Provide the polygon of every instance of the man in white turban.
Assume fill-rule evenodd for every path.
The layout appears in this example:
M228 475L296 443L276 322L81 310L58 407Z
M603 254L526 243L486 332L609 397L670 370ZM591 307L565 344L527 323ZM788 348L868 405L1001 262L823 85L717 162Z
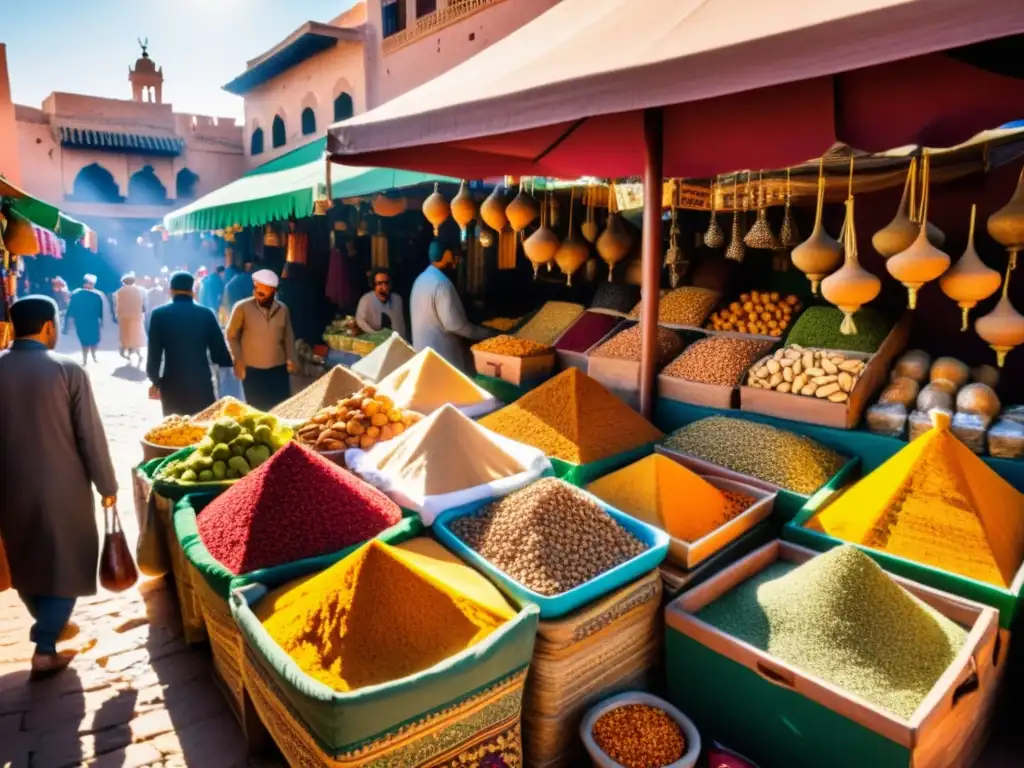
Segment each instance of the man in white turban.
M82 349L82 365L87 365L90 352L94 362L97 362L97 348L101 339L101 330L103 323L103 314L104 297L95 287L97 280L96 275L84 274L82 287L74 291L71 295L67 313L68 324L65 328L65 334L73 326Z
M243 384L246 402L255 408L266 412L290 396L290 374L298 370L294 333L288 308L275 297L279 281L278 274L265 268L252 273L253 296L238 302L233 306L227 330L227 336L234 360L235 375Z

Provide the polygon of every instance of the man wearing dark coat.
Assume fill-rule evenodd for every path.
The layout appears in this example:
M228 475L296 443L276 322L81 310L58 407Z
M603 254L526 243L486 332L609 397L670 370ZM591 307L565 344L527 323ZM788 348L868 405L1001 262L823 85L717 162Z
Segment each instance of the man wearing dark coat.
M118 487L104 431L87 374L76 362L52 352L57 343L59 322L56 302L46 297L29 295L17 301L9 308L16 338L11 349L0 354L0 535L6 551L13 585L35 621L29 636L36 646L32 661L31 680L49 677L68 667L72 657L57 653L56 645L66 630L77 598L95 594L100 542L94 508L94 487L107 507L115 504Z
M231 368L233 362L217 318L213 311L196 303L193 296L193 277L187 272L176 272L170 279L171 303L152 311L150 324L147 373L152 384L152 393L160 398L164 414L191 415L203 410L216 400L210 364Z
M96 277L88 273L84 278L83 287L72 292L67 312L67 316L74 328L82 348L83 366L87 364L90 351L94 362L97 362L97 348L100 342L103 315L104 295L95 289Z

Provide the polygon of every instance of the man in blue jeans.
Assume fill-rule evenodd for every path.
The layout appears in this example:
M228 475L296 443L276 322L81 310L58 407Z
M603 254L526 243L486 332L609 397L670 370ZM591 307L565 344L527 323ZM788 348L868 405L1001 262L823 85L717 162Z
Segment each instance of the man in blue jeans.
M53 352L60 334L57 304L46 296L25 296L8 309L16 340L10 350L0 353L0 535L6 552L12 584L36 622L29 636L36 646L31 673L33 681L50 677L67 668L72 657L57 653L57 642L75 630L69 620L77 598L96 594L99 536L94 506L94 487L102 496L105 507L115 504L118 487L105 436L88 375L77 362Z

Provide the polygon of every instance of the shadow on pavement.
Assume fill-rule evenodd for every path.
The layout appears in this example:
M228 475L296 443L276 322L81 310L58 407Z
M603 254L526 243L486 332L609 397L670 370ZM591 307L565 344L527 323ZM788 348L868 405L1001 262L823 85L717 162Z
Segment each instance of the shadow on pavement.
M148 377L144 369L129 364L125 364L115 369L111 375L129 381L138 382L145 381Z
M89 759L94 744L103 742L104 737L99 734L89 740L80 739L79 728L86 715L84 683L73 667L49 680L29 683L29 665L26 660L23 669L0 676L0 767L10 764L10 768L77 766L81 761Z

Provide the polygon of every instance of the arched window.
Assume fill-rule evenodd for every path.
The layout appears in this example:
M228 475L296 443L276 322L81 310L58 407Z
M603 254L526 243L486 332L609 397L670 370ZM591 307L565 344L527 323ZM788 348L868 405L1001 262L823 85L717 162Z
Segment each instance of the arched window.
M195 196L195 187L199 180L199 176L187 168L183 168L178 173L176 177L176 196L178 200L182 200L189 199Z
M129 178L127 202L132 204L149 205L162 205L167 203L166 189L155 173L153 167L147 165Z
M353 116L354 112L354 106L352 98L348 93L342 92L334 101L334 121L341 121Z
M264 150L264 134L262 128L257 128L252 131L250 154L254 156L262 154Z
M316 133L316 119L315 114L312 108L306 107L301 114L301 126L303 135L310 135Z
M70 199L86 202L121 203L125 200L120 194L118 186L110 172L98 164L94 163L81 168L74 181L73 190Z
M273 148L278 148L284 146L286 143L286 129L284 119L279 115L274 117L272 125L272 144Z

